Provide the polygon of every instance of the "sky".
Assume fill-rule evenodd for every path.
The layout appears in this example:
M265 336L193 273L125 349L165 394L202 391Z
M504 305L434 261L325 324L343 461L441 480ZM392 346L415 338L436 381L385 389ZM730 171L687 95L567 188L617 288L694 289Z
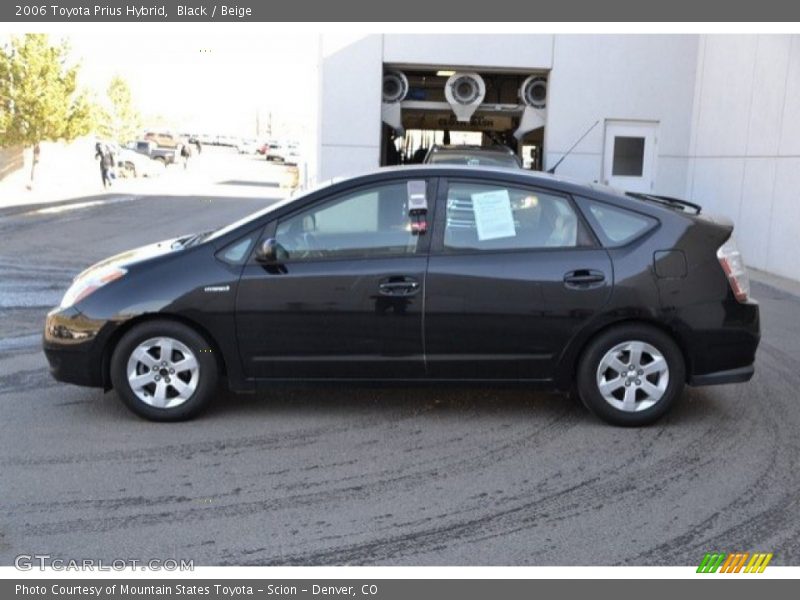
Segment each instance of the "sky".
M304 130L314 130L318 75L319 36L314 33L286 35L245 31L235 34L171 33L162 29L151 33L143 26L140 32L84 33L61 36L68 40L74 58L81 61L81 84L93 90L99 99L103 97L109 81L115 75L120 75L129 82L137 107L145 117L145 127L167 124L181 132L247 136L256 136L257 114L261 122L262 137L266 137L266 126L271 112L274 131L297 137Z

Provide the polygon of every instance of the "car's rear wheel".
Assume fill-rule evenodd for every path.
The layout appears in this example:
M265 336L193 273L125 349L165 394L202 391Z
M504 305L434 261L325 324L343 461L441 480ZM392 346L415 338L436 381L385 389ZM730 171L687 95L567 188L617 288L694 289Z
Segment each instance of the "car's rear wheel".
M174 421L192 418L205 408L216 390L218 378L218 367L207 341L190 327L177 322L160 320L146 322L136 326L124 335L115 348L110 365L112 382L121 399L133 412L147 419L159 421Z
M676 343L665 333L653 327L641 324L629 324L607 330L591 341L584 352L578 366L577 385L579 396L588 409L606 422L624 426L642 426L654 422L666 413L680 396L685 380L685 367L682 354Z

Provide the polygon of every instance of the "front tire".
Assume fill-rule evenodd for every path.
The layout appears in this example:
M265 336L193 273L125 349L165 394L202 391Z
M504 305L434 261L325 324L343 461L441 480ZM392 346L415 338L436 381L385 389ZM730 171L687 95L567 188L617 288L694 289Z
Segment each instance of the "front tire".
M177 421L189 419L197 415L206 407L216 391L218 380L218 368L216 360L207 341L193 329L178 322L160 320L145 322L128 331L117 344L111 359L110 372L113 385L123 402L137 415L153 421Z
M621 426L642 426L651 424L661 417L672 407L679 397L685 383L685 366L682 353L675 342L665 333L653 327L641 324L630 324L615 327L600 334L589 343L582 356L577 369L577 386L579 395L585 406L594 414L606 422Z

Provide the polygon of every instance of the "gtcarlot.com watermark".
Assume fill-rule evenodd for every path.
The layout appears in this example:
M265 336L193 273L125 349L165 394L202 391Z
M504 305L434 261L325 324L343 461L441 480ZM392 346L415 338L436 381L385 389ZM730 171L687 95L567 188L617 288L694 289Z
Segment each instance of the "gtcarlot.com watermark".
M15 568L22 571L41 570L68 571L123 571L127 570L182 571L194 571L194 560L168 558L164 559L150 559L146 560L134 559L94 559L90 558L74 559L62 559L46 554L22 554L15 557L14 564Z

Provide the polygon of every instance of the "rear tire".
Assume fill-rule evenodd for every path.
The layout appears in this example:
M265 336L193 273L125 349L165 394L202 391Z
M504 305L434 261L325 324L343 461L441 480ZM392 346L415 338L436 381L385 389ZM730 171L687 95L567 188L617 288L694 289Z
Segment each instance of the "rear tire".
M207 341L192 328L174 321L159 320L145 322L134 327L123 336L117 345L111 358L110 369L111 380L119 396L129 409L141 417L155 421L177 421L191 419L205 409L216 391L218 382L218 368L216 360Z
M577 371L577 389L582 402L592 413L610 424L622 426L642 426L652 424L670 410L679 397L685 383L685 366L682 353L676 343L663 331L644 324L628 324L609 329L591 340L581 356Z

